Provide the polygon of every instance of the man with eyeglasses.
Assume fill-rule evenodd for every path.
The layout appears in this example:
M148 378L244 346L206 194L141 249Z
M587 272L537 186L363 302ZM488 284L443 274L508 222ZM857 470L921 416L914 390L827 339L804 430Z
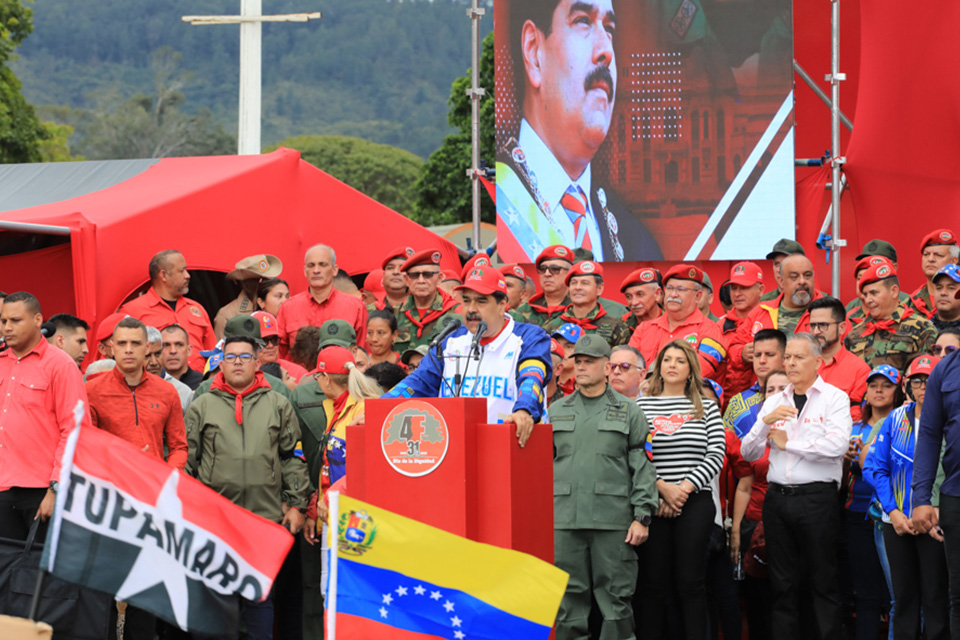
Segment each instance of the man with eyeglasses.
M599 300L604 287L603 270L601 264L591 261L585 260L575 264L567 273L565 281L571 302L558 316L542 326L550 334L564 324L569 323L577 325L586 334L598 334L613 347L625 344L630 338L631 332L624 322L620 320L619 315L609 314Z
M291 402L273 390L257 367L258 344L251 336L232 336L224 339L221 369L214 378L210 392L196 398L189 408L185 419L189 453L186 471L222 496L260 516L289 528L295 536L303 526L308 497L309 481L303 457L297 454L301 437L299 425ZM272 638L274 612L273 595L260 603L239 597L240 613L249 637L258 640ZM258 325L254 318L244 317Z
M640 323L657 319L662 313L663 293L661 273L657 269L650 267L644 267L631 272L621 283L620 290L624 295L629 311L621 318L631 330L635 330Z
M553 245L543 250L536 259L535 266L538 274L542 292L532 297L520 307L519 312L526 322L543 327L549 321L557 317L570 302L565 281L566 274L572 266L574 259L573 251L568 247L561 245Z
M728 343L732 343L737 332L746 321L751 312L760 304L765 285L763 271L754 262L738 262L731 267L729 277L725 284L729 284L732 308L718 321L724 338ZM752 367L742 359L731 359L723 373L720 383L727 393L735 395L748 388L754 378Z
M861 276L858 287L870 316L868 320L855 326L845 338L845 346L855 355L865 361L871 369L883 364L888 364L903 372L912 358L921 353L927 353L936 340L937 331L931 322L920 313L908 307L899 300L899 281L895 270L887 264L880 264L867 269Z
M450 295L438 288L442 278L440 264L442 256L438 249L429 249L415 253L400 266L410 294L395 311L398 323L397 339L394 343L394 349L402 354L407 349L430 343L435 334L444 327L448 319L456 315L458 304Z
M867 382L871 369L864 361L854 355L843 345L842 338L846 318L845 309L840 301L831 297L823 297L811 302L809 309L811 334L816 337L821 346L823 361L818 373L825 381L846 393L850 400L852 421L856 422L861 419L861 403L867 391Z
M753 358L752 346L753 336L762 329L778 329L786 335L809 332L809 315L807 308L812 301L823 295L816 289L815 274L812 262L802 254L794 254L786 257L780 265L782 292L775 300L760 304L751 312L730 340L729 348L730 360L735 368L743 369Z
M664 274L664 314L654 320L641 323L630 338L629 344L640 351L646 363L654 361L662 347L677 339L682 339L697 351L703 377L714 377L727 357L726 345L719 326L704 316L697 306L703 294L703 271L696 267L685 263L674 266Z
M955 264L949 264L941 268L933 280L935 295L936 313L931 317L931 321L938 331L942 331L948 328L960 328L960 268Z
M932 320L937 311L937 295L936 278L947 265L956 265L960 259L960 248L956 236L951 229L937 229L925 236L921 242L921 267L927 280L910 297L914 307Z
M607 378L610 385L617 392L629 398L634 399L640 397L641 384L646 374L646 364L641 353L633 347L626 345L614 347L607 365Z

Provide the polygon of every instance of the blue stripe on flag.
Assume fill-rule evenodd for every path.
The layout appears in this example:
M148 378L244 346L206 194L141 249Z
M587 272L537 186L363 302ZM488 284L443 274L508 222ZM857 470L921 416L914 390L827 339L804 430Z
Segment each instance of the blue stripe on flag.
M468 638L482 640L520 640L547 639L550 633L550 628L503 611L464 592L439 586L412 578L397 572L359 563L340 557L337 561L337 611L373 620L401 629L445 638L462 637L455 635L458 630Z
M717 366L724 361L725 353L721 345L712 340L704 339L700 344L698 349L705 357L710 358Z

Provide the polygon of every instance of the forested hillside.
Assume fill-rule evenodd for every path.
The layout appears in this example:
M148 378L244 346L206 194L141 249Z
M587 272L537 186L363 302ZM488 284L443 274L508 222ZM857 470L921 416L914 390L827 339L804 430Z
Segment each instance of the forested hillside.
M264 91L263 142L265 146L290 136L328 134L349 135L401 147L425 159L451 130L446 120L451 83L470 66L470 20L466 17L464 0L406 1L366 0L264 0L264 14L323 11L323 19L307 24L266 24L263 28L263 77ZM91 109L112 98L148 94L155 91L151 54L165 46L182 54L182 66L194 75L180 90L185 96L179 109L190 114L207 109L227 131L235 131L238 87L239 29L237 25L191 26L179 20L183 15L238 14L240 0L35 0L33 32L18 51L20 58L11 66L23 82L24 95L32 104ZM492 29L492 7L482 22L484 35Z

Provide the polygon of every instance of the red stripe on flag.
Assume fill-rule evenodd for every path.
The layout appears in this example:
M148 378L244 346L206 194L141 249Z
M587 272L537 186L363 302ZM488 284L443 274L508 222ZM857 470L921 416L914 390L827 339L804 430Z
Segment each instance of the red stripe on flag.
M483 184L495 205L496 203L496 189L494 185L480 173L475 174Z
M442 637L433 635L420 633L396 628L370 619L343 613L337 613L336 638L355 639L414 640L434 640Z

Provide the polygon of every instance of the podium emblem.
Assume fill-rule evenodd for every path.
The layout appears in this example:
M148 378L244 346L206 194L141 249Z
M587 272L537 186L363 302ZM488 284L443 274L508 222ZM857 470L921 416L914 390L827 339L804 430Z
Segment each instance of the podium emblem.
M444 417L434 406L421 401L411 400L400 404L391 410L384 421L381 431L381 440L382 450L389 465L400 474L411 477L424 476L434 471L442 462L449 446L449 431Z

